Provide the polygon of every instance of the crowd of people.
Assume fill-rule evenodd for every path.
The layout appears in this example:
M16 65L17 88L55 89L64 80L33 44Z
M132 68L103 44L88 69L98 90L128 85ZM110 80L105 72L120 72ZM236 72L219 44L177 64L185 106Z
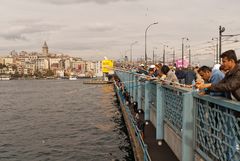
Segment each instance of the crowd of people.
M158 81L171 85L197 89L199 95L203 95L207 94L213 96L218 96L227 98L236 101L240 101L240 60L237 60L236 54L234 50L228 50L220 55L222 62L221 64L216 64L212 67L206 66L204 65L200 67L190 67L186 69L177 68L175 65L171 66L159 64L151 65L147 67L143 64L141 64L137 67L133 68L129 68L126 70L133 70L137 73L143 76L144 79L151 81L151 80ZM138 111L138 107L137 102L133 102L123 83L118 80L117 84L122 92L123 96L126 101L126 105L133 108L133 114L135 114L135 118L136 124L141 134L142 139L144 139L144 133L145 125L147 125L147 121L140 117L141 113L143 115L144 111L142 110ZM226 154L227 160L231 160L231 158L240 156L234 156L239 154L235 152L239 149L239 144L236 137L232 137L227 141L231 147L227 147L225 152ZM201 128L209 129L205 122L209 119L209 111L205 111L202 119L204 120L200 122ZM220 120L216 117L214 117L215 124L209 132L216 130L216 127L220 127ZM224 123L226 123L227 129L232 128L231 124L235 122L229 120ZM239 112L230 113L239 119ZM217 146L217 138L211 143ZM207 143L207 138L210 136L204 135L204 139ZM225 111L220 105L218 110ZM220 138L223 136L219 136Z
M240 58L238 61L236 54L234 50L229 50L221 54L222 64L215 64L214 67L203 66L199 67L198 66L194 67L189 67L185 69L181 68L177 68L175 65L171 66L159 64L151 65L147 67L143 64L141 64L133 69L140 74L145 76L146 79L151 80L158 80L164 83L172 85L177 85L186 87L191 88L195 88L199 90L199 94L202 95L208 94L212 96L219 96L228 98L236 101L240 101Z

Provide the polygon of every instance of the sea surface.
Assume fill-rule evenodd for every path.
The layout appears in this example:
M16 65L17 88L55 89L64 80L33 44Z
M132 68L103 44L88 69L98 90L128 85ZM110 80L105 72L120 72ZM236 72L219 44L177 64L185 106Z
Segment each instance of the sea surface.
M120 112L116 103L112 85L89 85L83 84L83 80L69 81L71 80L11 80L9 81L0 81L0 161L104 161L123 160L130 161L134 160L132 151L124 123Z

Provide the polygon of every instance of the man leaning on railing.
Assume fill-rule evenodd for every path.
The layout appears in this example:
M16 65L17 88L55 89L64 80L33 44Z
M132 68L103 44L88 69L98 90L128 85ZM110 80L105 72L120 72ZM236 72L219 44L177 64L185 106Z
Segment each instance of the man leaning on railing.
M222 92L229 92L230 94L230 99L240 101L240 66L237 62L237 57L234 50L229 50L221 54L222 62L224 69L224 70L228 70L228 71L223 79L219 82L215 84L210 83L206 84L205 84L198 82L197 81L196 87L200 89L200 90L205 89L209 89L213 91Z
M205 83L217 84L219 82L223 79L225 75L220 70L216 68L217 69L211 69L211 68L207 66L203 66L198 69L198 70L199 75L201 76ZM200 95L208 94L212 96L220 96L224 97L228 95L224 93L226 92L219 92L207 90L202 90L204 91L200 91L199 94Z

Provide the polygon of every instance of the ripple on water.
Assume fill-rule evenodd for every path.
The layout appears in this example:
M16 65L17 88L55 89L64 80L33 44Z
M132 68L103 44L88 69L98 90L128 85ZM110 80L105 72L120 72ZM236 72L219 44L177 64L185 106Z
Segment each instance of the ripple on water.
M7 161L17 161L21 160L28 161L55 161L75 161L79 160L88 161L110 161L114 159L133 161L132 151L121 115L113 100L113 91L110 86L88 85L83 85L82 81L52 80L42 81L44 80L35 80L31 81L9 81L0 84L1 91L0 94L0 102L1 106L0 111L0 160Z

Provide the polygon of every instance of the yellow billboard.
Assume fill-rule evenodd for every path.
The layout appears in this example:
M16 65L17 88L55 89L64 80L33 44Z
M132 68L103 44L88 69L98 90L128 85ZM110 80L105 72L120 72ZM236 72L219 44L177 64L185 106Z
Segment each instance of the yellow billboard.
M102 72L104 73L108 73L112 71L113 71L113 60L102 60Z

